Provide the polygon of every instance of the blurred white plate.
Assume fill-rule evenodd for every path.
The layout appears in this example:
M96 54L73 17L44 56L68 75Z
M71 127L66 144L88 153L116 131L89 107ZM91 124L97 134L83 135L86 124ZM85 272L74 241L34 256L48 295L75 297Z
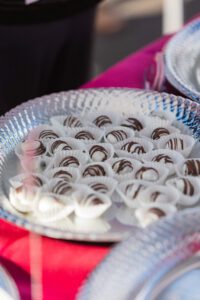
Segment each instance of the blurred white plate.
M165 52L165 73L168 80L175 88L188 97L200 103L200 20L196 20L185 27L170 40L166 47Z
M132 236L117 246L96 269L82 288L77 299L80 300L176 300L196 300L200 299L200 287L199 283L200 269L200 257L198 253L200 249L200 208L196 208L181 212L181 213L165 218L145 229L139 230Z
M0 299L3 300L20 300L17 288L12 278L11 277L4 268L0 266Z

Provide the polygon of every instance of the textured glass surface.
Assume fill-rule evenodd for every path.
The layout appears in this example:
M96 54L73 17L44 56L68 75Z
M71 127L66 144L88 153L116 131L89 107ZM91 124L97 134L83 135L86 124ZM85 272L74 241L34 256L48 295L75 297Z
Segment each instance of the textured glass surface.
M200 101L200 20L198 20L193 22L188 25L171 39L167 46L165 50L165 70L166 76L170 83L174 86L181 92L188 97L198 102Z
M119 244L94 271L80 291L77 300L152 300L195 300L199 299L200 288L195 285L199 282L199 272L200 260L197 254L200 248L200 208L196 209L191 209L166 218L144 229L139 230L125 241ZM156 296L155 291L161 287L162 282L171 279L170 285ZM186 272L186 269L191 271Z
M133 227L120 224L116 219L108 221L111 228L106 232L95 231L92 225L93 232L88 233L80 231L64 230L37 224L32 220L17 212L9 206L8 193L9 186L8 179L17 173L16 162L16 157L14 154L15 145L24 139L28 131L40 124L48 123L51 116L66 113L79 113L84 114L91 111L113 111L121 113L161 111L171 111L176 117L176 119L185 124L192 129L195 138L199 139L200 133L200 105L184 98L157 92L146 92L142 90L124 89L90 89L86 90L80 90L60 93L42 97L28 102L19 106L0 118L0 217L18 225L42 234L56 238L69 239L88 241L119 241L127 237L133 229Z
M199 269L197 270L192 270L192 271L185 274L179 278L174 282L166 289L155 299L160 300L174 300L172 299L181 300L188 300L188 299L192 300L196 300L200 299L200 290L199 281L200 275L200 271Z
M10 299L17 300L19 300L19 295L16 286L14 282L11 278L9 274L0 266L0 296L1 300L6 299L8 298L1 298L4 295L9 297L10 295Z

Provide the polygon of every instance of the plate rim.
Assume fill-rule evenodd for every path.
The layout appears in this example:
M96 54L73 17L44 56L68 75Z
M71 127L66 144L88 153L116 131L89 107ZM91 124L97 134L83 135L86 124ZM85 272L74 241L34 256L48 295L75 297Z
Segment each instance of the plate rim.
M137 230L136 234L132 234L125 240L115 246L106 256L93 270L87 277L83 282L78 291L77 296L77 300L92 300L95 298L91 298L90 292L93 287L94 290L97 285L98 279L103 279L102 273L105 275L105 268L109 266L112 259L116 263L117 257L122 262L124 261L124 257L129 253L130 255L130 248L136 241L141 242L139 246L141 250L145 247L150 249L152 246L149 241L149 237L151 233L152 233L154 239L160 235L163 239L162 233L166 230L168 235L169 228L171 228L173 234L174 225L177 223L181 229L180 223L183 222L187 215L193 215L197 214L199 220L200 214L200 207L196 207L185 210L179 213L175 217L172 215L167 216L166 218L162 219L146 228L141 228ZM147 293L152 293L152 284L148 278L151 278L150 273L146 276L143 284L135 283L137 295L137 299L149 300ZM185 259L190 259L194 256L199 253L199 248L195 244L194 248L189 246L184 254L179 254L176 258L172 259L174 261L170 264L168 260L169 267L175 268L185 261ZM132 250L132 257L134 254L141 255L137 248ZM183 230L180 230L180 236L185 238ZM143 293L143 286L147 285L146 291ZM129 294L133 294L133 288L129 290ZM198 231L200 234L200 222L198 221L199 224ZM171 271L167 266L166 273ZM200 244L200 235L197 242ZM140 235L145 237L140 239ZM111 267L108 272L112 272ZM163 259L166 259L166 253ZM158 284L156 281L152 283ZM119 299L126 299L124 298L116 298ZM128 273L128 266L126 270ZM101 283L103 284L103 280ZM127 267L127 261L126 264Z
M185 96L199 103L200 103L200 92L197 91L189 86L186 82L182 81L180 77L178 76L173 67L171 59L171 48L173 48L175 44L176 45L180 38L186 36L190 31L194 31L195 27L199 26L198 27L198 31L200 31L200 17L199 19L192 21L181 30L172 37L167 44L164 50L164 59L165 71L165 75L168 81L179 91Z
M20 300L19 290L18 289L16 284L14 280L11 276L8 270L0 263L0 275L1 273L0 277L3 278L4 278L4 282L6 283L6 287L9 289L5 292L9 292L9 295L15 298L13 299L16 300Z

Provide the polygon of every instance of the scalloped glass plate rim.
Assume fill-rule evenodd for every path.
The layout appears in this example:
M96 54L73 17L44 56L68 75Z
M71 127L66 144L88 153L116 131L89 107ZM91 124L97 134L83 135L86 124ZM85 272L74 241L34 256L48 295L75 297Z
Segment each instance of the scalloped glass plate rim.
M90 89L74 90L66 92L62 92L41 97L34 99L20 105L13 109L4 116L0 117L0 141L4 141L4 134L2 137L3 129L4 127L10 125L11 121L16 119L16 115L21 116L22 112L28 115L28 110L33 107L39 109L40 104L44 105L45 101L53 102L56 98L59 103L59 97L64 98L65 102L69 102L70 96L72 102L74 96L79 97L82 95L97 95L101 100L103 95L111 96L116 102L116 95L123 97L128 96L127 101L133 101L134 107L144 109L143 106L149 111L151 105L157 106L162 104L166 109L167 101L172 110L175 106L175 102L185 106L181 110L179 118L182 119L182 113L189 112L192 116L191 112L200 112L200 106L188 99L165 93L160 93L153 91L147 91L139 89L119 88L111 88L107 89L101 88L99 89ZM133 228L128 227L124 225L126 229L123 232L118 230L99 234L94 232L90 233L67 231L46 226L46 225L37 224L19 216L13 214L0 206L0 218L9 221L14 224L37 233L54 238L61 239L95 242L115 242L120 241L128 237ZM1 157L0 162L0 167L2 164L2 159L4 158L5 154L3 150L3 145L1 145L0 150ZM139 98L140 102L136 102ZM121 110L121 102L119 107ZM198 131L198 139L200 135ZM152 103L149 102L151 98ZM129 107L125 109L128 111ZM198 128L200 130L199 125Z

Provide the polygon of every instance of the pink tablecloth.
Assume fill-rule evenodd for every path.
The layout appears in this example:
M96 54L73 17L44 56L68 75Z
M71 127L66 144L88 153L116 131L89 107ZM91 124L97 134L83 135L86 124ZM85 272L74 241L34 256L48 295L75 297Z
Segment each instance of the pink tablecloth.
M43 237L42 240L42 252L43 250L42 266L43 300L68 300L75 299L78 289L88 275L94 268L105 256L110 250L112 246L104 245L95 245L55 240ZM14 277L20 290L22 300L30 300L30 280L29 276L30 272L29 257L29 234L28 232L6 222L0 220L0 258L2 263L7 266L11 273ZM84 86L84 88L111 87L116 87L143 88L143 79L144 69L150 65L156 52L160 51L167 42L168 37L164 37L125 59L95 79Z

